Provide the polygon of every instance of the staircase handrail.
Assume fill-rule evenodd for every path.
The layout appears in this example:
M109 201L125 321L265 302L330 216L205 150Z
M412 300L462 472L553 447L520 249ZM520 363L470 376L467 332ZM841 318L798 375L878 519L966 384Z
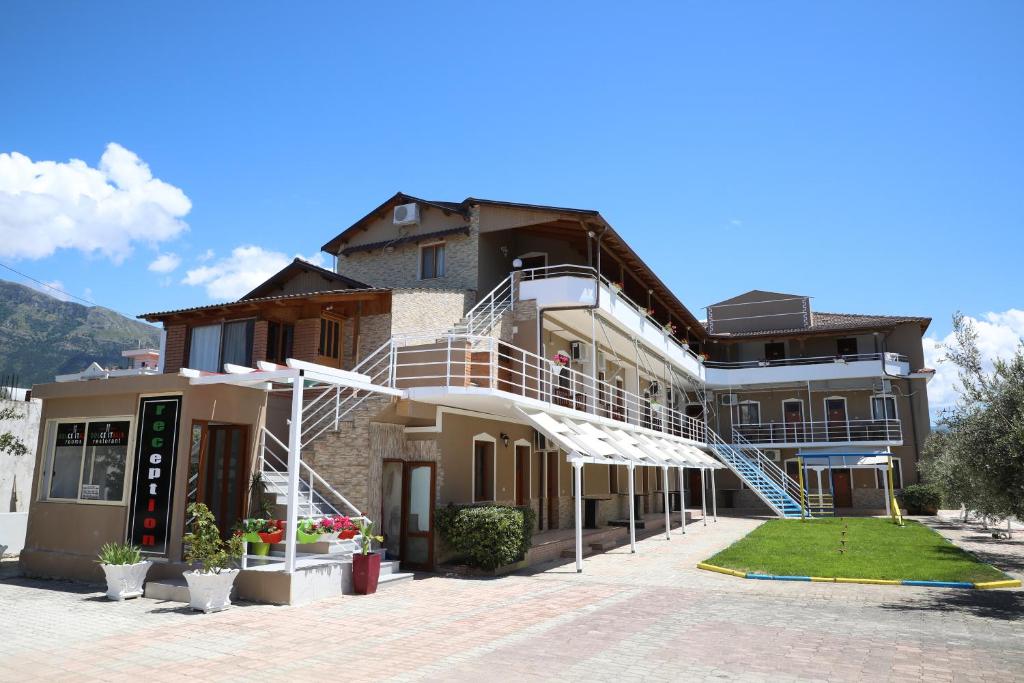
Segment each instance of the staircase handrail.
M464 316L466 332L471 335L478 334L478 330L485 330L489 331L504 312L511 309L514 305L513 278L515 274L510 274L497 285L486 295L478 301ZM484 323L477 323L480 319Z
M733 441L740 450L751 451L757 455L755 463L765 474L783 488L783 490L795 500L799 501L801 494L800 486L786 472L742 435L733 429Z

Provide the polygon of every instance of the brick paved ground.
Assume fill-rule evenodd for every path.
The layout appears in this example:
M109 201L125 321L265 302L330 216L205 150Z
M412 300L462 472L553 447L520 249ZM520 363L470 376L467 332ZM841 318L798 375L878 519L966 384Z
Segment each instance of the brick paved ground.
M344 597L301 608L243 605L216 615L193 614L175 604L140 599L119 604L107 602L96 589L64 583L9 579L0 581L0 680L180 680L186 677L207 680L424 680L653 680L716 679L760 681L811 680L1024 681L1024 593L749 581L696 570L693 564L749 532L759 521L724 517L716 524L691 526L686 538L642 540L637 556L622 548L587 560L585 575L576 575L571 564L525 575L475 580L433 576L393 586L373 597Z
M1016 520L1013 525L1013 539L993 538L993 532L1006 532L1005 521L985 530L979 522L973 519L967 523L961 522L961 512L941 510L936 517L915 517L920 521L930 526L946 538L972 553L980 559L1001 569L1015 578L1024 580L1024 526Z

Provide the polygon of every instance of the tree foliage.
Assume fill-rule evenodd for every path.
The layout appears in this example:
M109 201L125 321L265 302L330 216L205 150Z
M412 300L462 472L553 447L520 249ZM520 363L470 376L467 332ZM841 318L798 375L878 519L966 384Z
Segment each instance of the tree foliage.
M0 453L5 453L17 456L23 456L28 453L28 449L26 445L12 433L8 432L0 432ZM7 407L5 408L0 408L0 422L7 420L20 420L23 416L13 408Z
M944 348L946 359L957 366L961 390L960 399L955 407L943 413L939 421L940 430L933 433L926 443L923 470L928 480L941 488L947 503L964 506L986 516L1024 518L1024 343L1019 343L1013 358L995 359L991 371L986 371L977 342L977 334L971 322L959 313L953 317L955 342Z

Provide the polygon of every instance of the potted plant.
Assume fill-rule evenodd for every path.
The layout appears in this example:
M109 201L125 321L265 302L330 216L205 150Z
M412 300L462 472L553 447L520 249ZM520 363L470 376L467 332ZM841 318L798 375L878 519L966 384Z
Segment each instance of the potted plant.
M353 585L355 593L366 595L374 593L377 587L380 571L380 555L371 552L373 541L382 542L384 537L373 534L373 523L363 518L358 525L360 540L359 554L353 555Z
M264 529L258 532L261 542L269 544L273 544L281 542L284 532L284 523L280 520L266 519Z
M242 539L241 535L232 535L228 542L222 539L214 516L204 503L193 503L188 506L187 513L193 519L191 531L181 539L188 546L183 558L190 564L199 563L199 568L182 573L189 586L190 608L207 613L224 610L230 606L230 592L239 571L234 565L243 554Z
M664 324L663 329L664 333L669 337L674 337L677 331L677 327L672 322L668 322Z
M296 539L298 543L303 544L314 543L319 541L321 537L321 521L310 518L300 520L296 526Z
M620 293L623 289L623 283L619 281L610 282L610 288L613 293Z
M348 540L354 538L357 530L349 517L341 515L336 515L323 518L320 522L319 528L321 535L321 540Z
M118 601L141 596L146 575L153 562L146 560L141 560L141 549L128 543L107 543L101 547L98 557L98 561L105 574L107 585L106 595L108 599Z
M253 555L269 555L270 544L279 542L283 533L277 526L275 521L262 518L249 518L239 522L236 527L236 534L251 545Z

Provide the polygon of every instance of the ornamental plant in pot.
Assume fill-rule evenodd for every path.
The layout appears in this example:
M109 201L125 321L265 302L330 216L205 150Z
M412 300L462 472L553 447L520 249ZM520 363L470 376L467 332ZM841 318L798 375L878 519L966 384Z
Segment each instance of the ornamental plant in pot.
M198 569L182 573L189 587L191 609L208 613L227 609L230 605L230 592L239 570L234 566L243 553L242 536L233 534L227 542L222 539L214 517L205 504L193 503L188 506L187 513L193 519L191 531L182 538L187 547L184 557L187 562L201 565Z
M353 555L353 585L355 593L366 595L376 592L380 571L380 565L381 555L371 552L373 541L382 542L384 537L373 534L373 523L363 519L358 524L360 539L360 550L358 554Z
M320 520L319 529L321 536L321 540L348 540L354 538L356 532L356 528L349 517L341 515L327 516Z
M105 574L107 585L106 595L108 599L118 601L141 596L146 575L153 562L141 559L141 549L128 543L107 543L102 546L98 557L98 561Z
M251 518L240 521L236 526L236 532L242 539L251 545L252 555L268 555L271 542L279 542L283 534L282 530L278 528L277 523L273 520L261 518Z
M321 521L314 519L303 519L298 522L296 528L296 539L299 544L305 544L314 543L320 540L321 536Z

